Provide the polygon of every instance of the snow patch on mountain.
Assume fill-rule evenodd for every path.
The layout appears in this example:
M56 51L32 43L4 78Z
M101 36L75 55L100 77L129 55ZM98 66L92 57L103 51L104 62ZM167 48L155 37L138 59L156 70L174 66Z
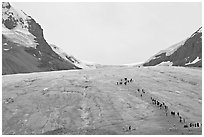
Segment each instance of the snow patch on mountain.
M95 68L96 67L92 64L87 63L80 61L73 56L71 55L66 54L68 53L62 52L64 51L55 45L51 44L50 45L51 47L54 52L56 53L62 58L67 61L72 63L76 66L80 68L87 69L91 68Z
M137 62L135 63L123 64L124 65L130 67L140 65L141 65L145 62Z
M24 31L23 30L15 29L11 30L5 27L3 23L2 26L2 34L7 38L20 45L22 45L26 47L30 47L37 48L35 47L39 44L35 42L35 36L31 35L33 34L28 34L24 33Z
M56 45L50 44L51 47L53 51L59 55L59 56L65 60L70 61L68 58L68 55L64 52L58 47Z
M186 63L185 65L194 64L201 60L198 56L194 61Z
M6 46L9 44L7 43L2 44L5 46Z
M9 49L3 48L5 49L2 50L7 51L11 49Z
M163 62L162 62L159 64L155 66L172 66L173 64L174 63L169 61L165 61Z

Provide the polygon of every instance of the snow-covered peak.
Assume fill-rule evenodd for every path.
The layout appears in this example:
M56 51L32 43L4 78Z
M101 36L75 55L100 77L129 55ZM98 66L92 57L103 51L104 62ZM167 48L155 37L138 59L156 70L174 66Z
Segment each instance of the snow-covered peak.
M153 56L144 63L143 66L152 66L159 65L172 66L170 65L177 66L186 66L191 67L193 66L198 67L202 67L202 27L201 27L191 35L186 40L182 41L177 44L175 44L172 46L164 50L162 50L158 53ZM198 58L195 58L196 57Z
M2 34L9 39L13 39L11 40L15 42L16 43L20 43L18 44L23 45L27 47L32 47L36 48L37 44L35 40L35 36L30 33L28 29L29 29L29 25L28 21L32 18L31 17L27 15L22 11L17 10L12 7L9 2L3 2L2 5Z
M21 10L17 10L13 8L10 4L11 3L5 2L3 2L2 7L2 20L4 25L9 29L17 28L18 27L20 29L27 29L28 27L28 22L26 22L32 18L27 15Z
M161 54L164 53L165 53L166 56L170 56L171 55L180 47L184 45L187 39L190 39L188 38L184 40L176 44L175 44L164 50L162 50L155 55L153 56L149 59L146 61L149 62L151 60L155 59L160 58L160 56L156 56ZM202 27L200 27L197 31L193 33L190 37L191 38L197 34L200 33L202 33ZM202 36L201 37L202 39Z
M78 64L75 58L71 56L66 56L60 49L56 47L52 50L51 46L48 44L43 35L43 30L39 23L38 23L31 17L26 14L22 11L14 9L9 3L2 3L2 41L3 49L2 51L4 54L3 62L7 62L3 67L3 74L9 74L27 72L44 71L61 70L80 69L74 64ZM66 57L71 58L65 61ZM6 55L9 54L9 56Z

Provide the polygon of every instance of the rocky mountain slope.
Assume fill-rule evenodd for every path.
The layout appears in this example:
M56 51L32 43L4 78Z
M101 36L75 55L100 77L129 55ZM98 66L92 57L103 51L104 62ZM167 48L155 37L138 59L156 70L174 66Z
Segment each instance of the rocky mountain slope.
M79 69L87 66L85 65L81 65L82 63L72 56L66 56L69 58L65 58L53 48L53 46L48 44L43 35L43 30L41 26L30 16L29 16L22 11L15 10L8 2L3 2L2 5L2 73L5 74L26 73L27 72L47 71L58 70Z
M72 55L69 54L69 55L66 53L61 49L55 45L51 44L50 45L51 47L54 52L57 53L60 57L69 62L80 68L87 69L92 68L96 68L97 64L95 63L90 63L83 61L81 61L77 59Z
M188 38L187 39L176 44L172 46L165 50L163 50L158 53L152 57L142 65L145 66L153 66L157 65L174 66L195 67L202 67L202 27L200 28Z

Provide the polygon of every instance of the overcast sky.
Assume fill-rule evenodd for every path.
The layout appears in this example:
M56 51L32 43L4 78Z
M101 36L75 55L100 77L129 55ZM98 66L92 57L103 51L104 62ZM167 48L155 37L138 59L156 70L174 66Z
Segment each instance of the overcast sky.
M103 64L126 64L146 61L150 57L157 52L185 39L198 29L202 24L202 3L123 3L75 3L32 3L12 2L11 4L14 8L23 10L25 12L33 18L40 24L44 31L44 36L48 43L54 44L61 48L66 52L73 55L78 59Z

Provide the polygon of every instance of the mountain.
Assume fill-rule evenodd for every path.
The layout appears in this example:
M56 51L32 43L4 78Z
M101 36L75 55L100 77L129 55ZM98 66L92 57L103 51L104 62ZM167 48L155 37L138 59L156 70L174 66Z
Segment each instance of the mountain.
M193 33L190 37L164 50L163 50L156 54L145 62L143 65L144 66L154 66L158 65L167 66L174 66L193 67L202 67L202 27L200 27L197 31Z
M2 74L9 74L22 73L35 72L48 71L59 70L80 69L86 66L80 66L82 63L72 56L65 56L56 50L60 48L55 49L56 46L49 45L44 38L43 33L43 29L33 18L22 11L15 10L8 2L3 2L2 5Z

